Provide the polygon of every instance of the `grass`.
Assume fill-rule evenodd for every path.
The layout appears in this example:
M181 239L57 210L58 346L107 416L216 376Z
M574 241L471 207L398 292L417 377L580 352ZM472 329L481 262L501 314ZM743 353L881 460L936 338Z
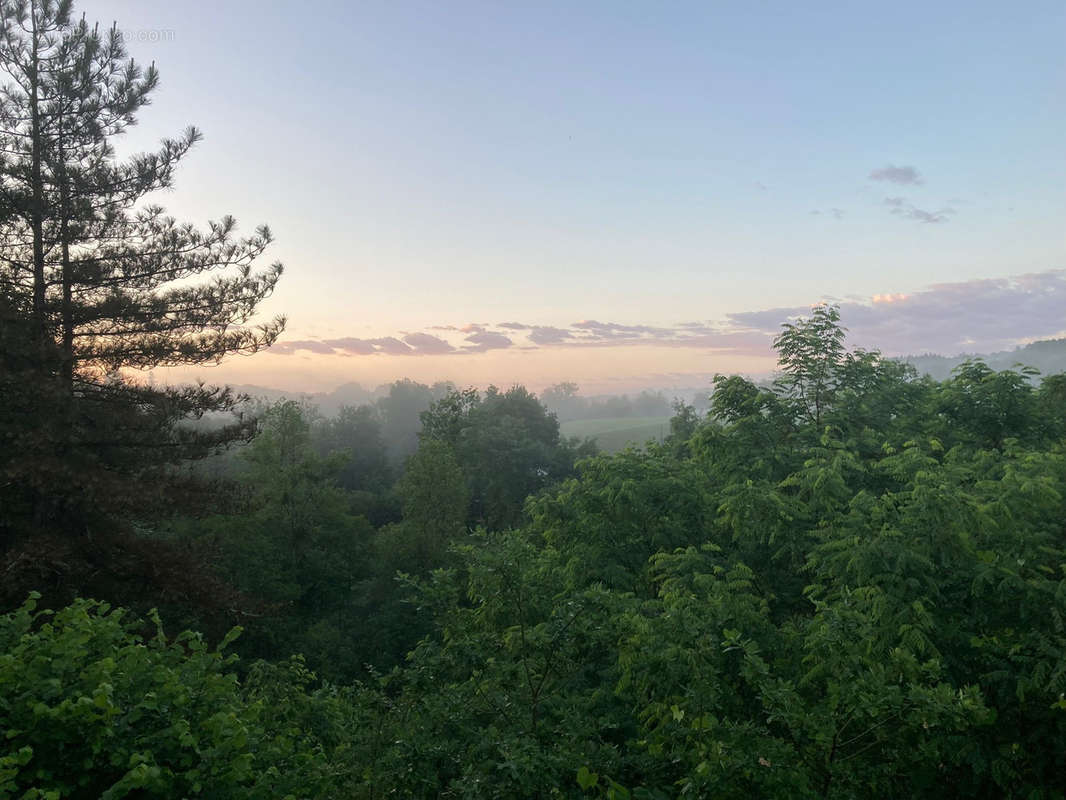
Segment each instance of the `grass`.
M592 438L601 451L609 453L617 452L629 446L640 446L649 440L661 441L669 432L669 415L659 417L637 417L572 420L561 424L561 432L564 437Z

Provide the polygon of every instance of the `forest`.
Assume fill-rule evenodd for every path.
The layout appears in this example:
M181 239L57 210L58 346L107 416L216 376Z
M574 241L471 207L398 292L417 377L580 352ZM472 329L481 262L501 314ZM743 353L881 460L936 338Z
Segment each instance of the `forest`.
M270 348L286 320L259 321L254 312L279 284L282 264L257 265L273 240L265 225L240 238L229 216L202 228L176 221L152 201L200 137L192 127L154 152L120 160L110 141L132 124L156 87L157 71L129 60L119 30L91 27L64 2L16 0L2 3L0 141L0 798L643 798L1066 798L1066 376L967 358L940 381L873 350L849 348L839 307L826 303L781 323L772 381L718 374L705 411L677 401L664 440L604 455L590 441L564 437L548 401L590 414L567 383L540 397L520 385L482 389L399 381L374 400L326 415L299 399L255 403L223 386L156 386L137 377L146 369L209 363ZM634 400L658 411L662 396Z

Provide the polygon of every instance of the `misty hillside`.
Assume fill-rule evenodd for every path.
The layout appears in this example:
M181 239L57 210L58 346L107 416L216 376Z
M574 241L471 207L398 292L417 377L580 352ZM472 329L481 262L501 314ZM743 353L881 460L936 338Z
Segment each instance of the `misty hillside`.
M961 354L954 356L946 356L931 354L913 356L909 355L898 359L912 364L922 374L926 374L937 380L944 380L950 377L952 370L968 358L981 358L994 370L999 371L1012 368L1017 364L1038 368L1043 376L1066 371L1066 338L1060 338L1033 342L1027 345L1017 347L1013 350L996 352L988 354Z

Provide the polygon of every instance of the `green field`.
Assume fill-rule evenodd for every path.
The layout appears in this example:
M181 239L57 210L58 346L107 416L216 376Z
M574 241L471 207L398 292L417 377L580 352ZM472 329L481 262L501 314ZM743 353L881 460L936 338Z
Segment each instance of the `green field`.
M669 432L670 416L650 417L609 418L567 421L560 424L561 432L564 437L592 438L601 451L609 453L617 452L631 445L640 446L649 440L661 441Z

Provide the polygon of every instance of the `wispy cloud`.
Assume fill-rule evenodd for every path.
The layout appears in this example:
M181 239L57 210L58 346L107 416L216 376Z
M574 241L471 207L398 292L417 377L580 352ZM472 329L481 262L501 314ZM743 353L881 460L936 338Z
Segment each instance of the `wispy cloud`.
M595 320L585 320L573 323L570 327L584 331L593 336L605 339L625 339L637 336L666 337L672 334L672 329L642 325L632 325L609 322L605 323Z
M274 354L283 355L293 354L297 351L305 351L320 354L334 354L335 348L323 341L315 340L291 340L274 344L270 352Z
M286 355L301 351L327 355L366 356L379 354L392 355L436 355L455 352L456 348L446 340L424 333L410 333L404 335L402 340L394 336L369 339L353 337L345 337L321 340L305 340L285 341L277 343L269 351L275 354Z
M355 355L370 355L379 351L372 340L349 337L336 339L328 340L322 344L330 346L346 354Z
M880 349L887 354L985 352L1006 349L1023 342L1060 335L1066 327L1066 270L1061 269L1005 278L935 284L916 292L889 291L864 298L848 297L840 301L842 318L853 345ZM810 313L810 305L733 312L718 320L683 322L667 326L584 320L563 327L512 322L495 325L431 326L429 330L444 331L452 338L417 332L372 339L348 338L288 341L276 344L270 352L285 355L301 352L350 356L398 355L409 356L442 356L471 355L492 350L523 349L630 347L692 348L718 354L769 357L772 341L785 322Z
M889 165L882 168L873 170L869 173L868 178L875 181L888 182L903 185L920 185L925 181L916 168L912 166L901 166Z
M453 352L457 349L445 340L429 334L417 332L406 334L403 339L404 343L414 348L421 354L434 355L444 354Z
M470 352L484 352L490 350L510 348L514 343L511 338L498 332L478 330L465 337L464 341L468 343L464 349Z
M944 207L935 211L930 211L916 207L904 197L886 197L883 202L889 209L891 214L928 224L937 224L949 221L951 217L957 213L953 207Z
M390 336L372 340L372 343L378 348L380 352L391 355L412 355L416 350L396 337Z
M556 327L548 326L536 326L531 329L529 336L530 341L538 345L545 345L558 344L575 338L575 334L568 330Z

